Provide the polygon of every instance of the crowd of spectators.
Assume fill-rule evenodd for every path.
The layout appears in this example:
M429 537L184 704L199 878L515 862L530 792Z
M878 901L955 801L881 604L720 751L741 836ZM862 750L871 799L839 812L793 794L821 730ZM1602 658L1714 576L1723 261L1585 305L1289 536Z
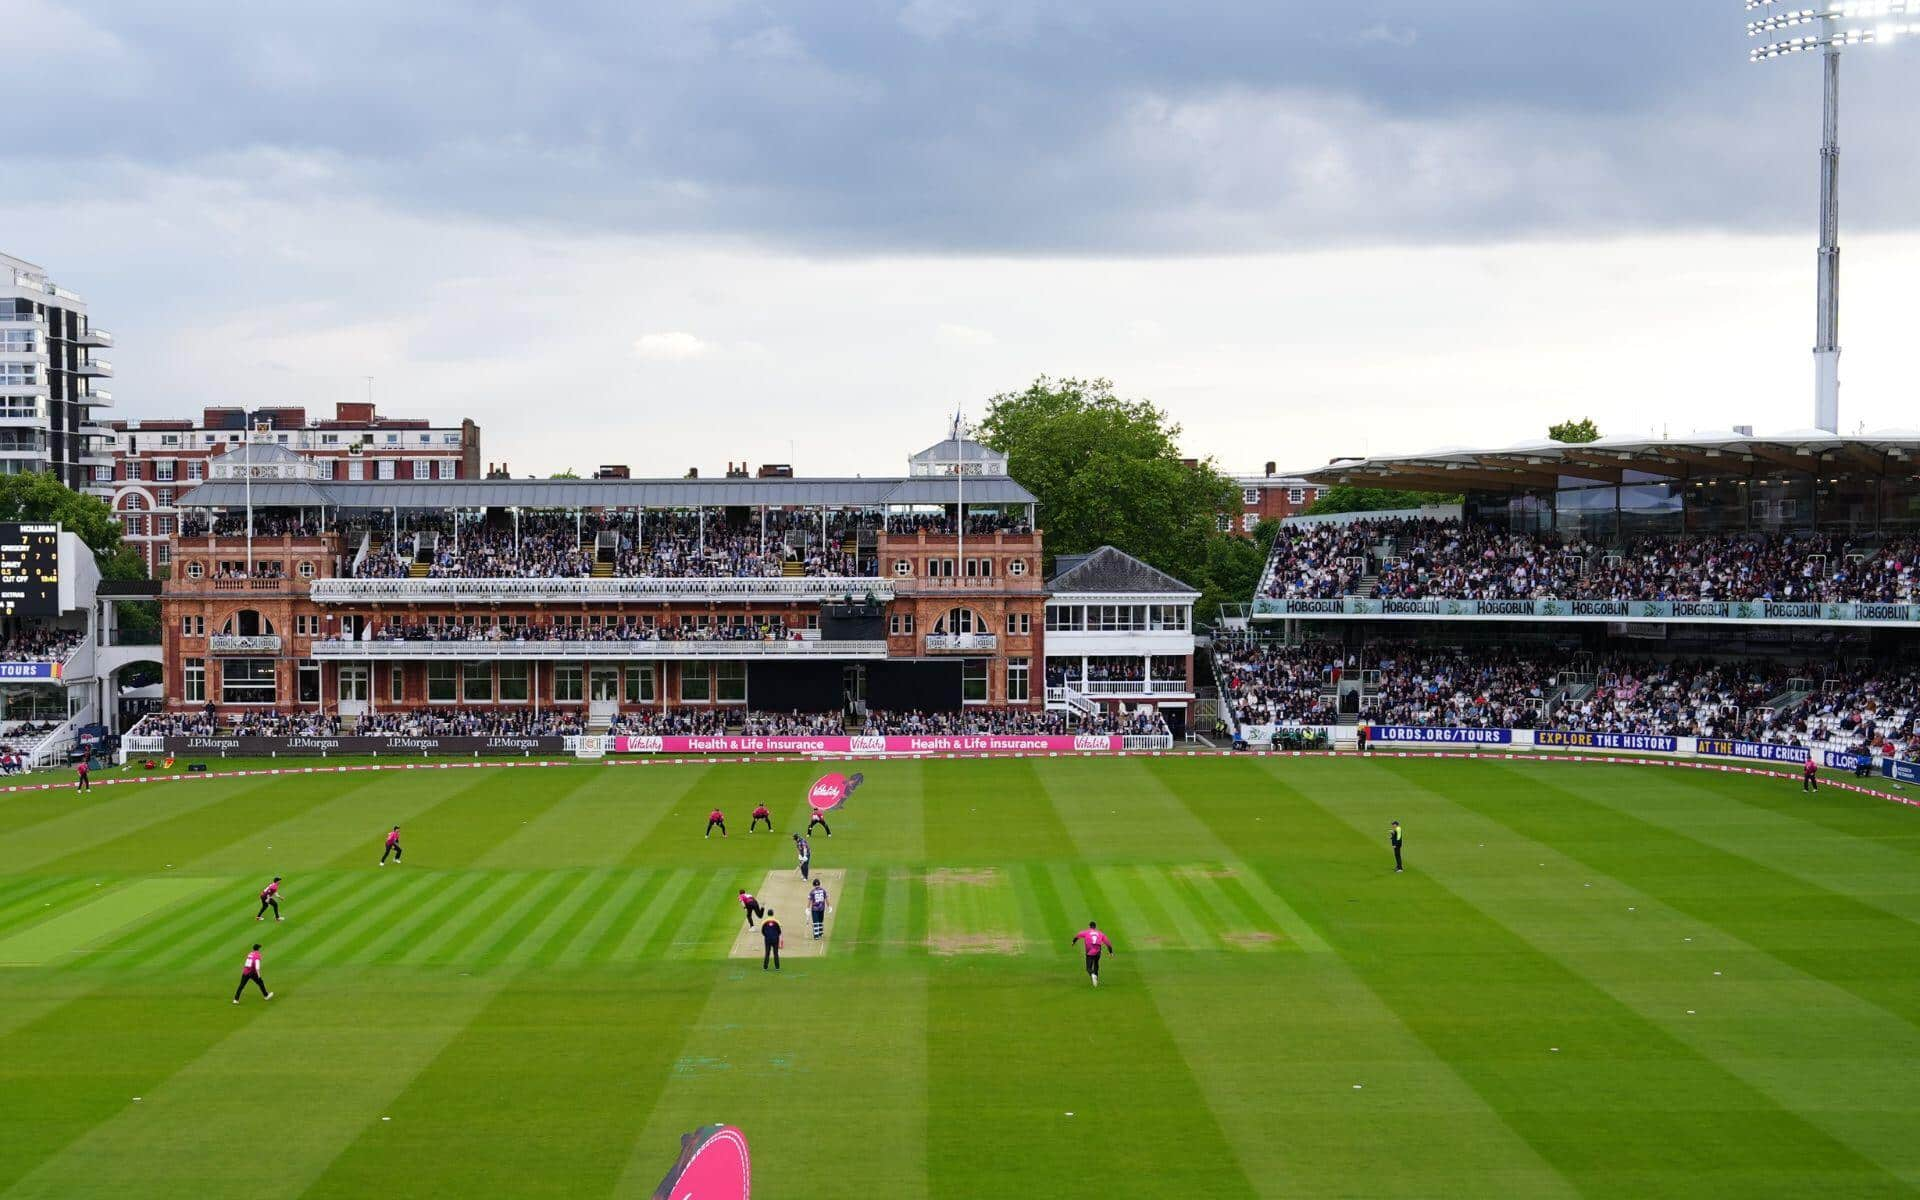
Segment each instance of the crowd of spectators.
M24 627L7 634L0 644L0 662L62 662L85 637L84 630L71 630L48 627Z
M844 717L840 712L811 713L793 712L786 713L750 711L742 714L740 733L747 736L838 736L846 733Z
M1384 599L1557 599L1574 600L1904 602L1920 601L1920 539L1900 536L1877 543L1820 533L1646 536L1613 548L1548 532L1518 532L1454 520L1382 519L1349 524L1283 527L1275 541L1263 594L1273 598L1316 599L1360 594L1364 577L1375 577L1367 595Z
M1553 661L1554 655L1499 648L1426 648L1386 644L1355 650L1321 642L1295 644L1220 639L1213 646L1215 678L1239 726L1337 724L1335 693L1342 679L1365 683L1358 719L1370 724L1512 728L1554 728L1585 732L1720 738L1845 751L1890 744L1920 751L1920 670L1873 665L1848 668L1825 663L1618 658L1575 664Z
M727 715L724 710L713 708L675 708L671 709L649 709L619 713L613 721L607 733L614 735L641 736L715 736L727 733Z
M1393 647L1368 660L1379 673L1377 685L1362 704L1360 718L1370 724L1398 724L1474 728L1534 728L1540 723L1543 703L1558 682L1555 672L1523 655L1507 651L1419 650Z
M473 642L497 643L709 641L745 642L786 640L800 636L798 630L789 630L780 616L764 615L751 623L718 623L707 625L646 624L636 620L593 625L559 622L528 624L389 623L373 628L367 640L382 641ZM343 634L339 640L355 640Z
M862 558L858 553L859 514L828 514L824 524L815 513L771 512L764 526L757 519L731 524L721 515L649 514L644 521L607 516L578 521L563 515L534 515L514 523L465 523L456 534L437 530L424 556L416 548L421 531L410 517L408 529L395 541L390 533L352 569L356 578L396 578L414 575L416 563L423 563L428 578L573 578L589 576L604 558L613 576L625 578L766 577L787 575L790 563L807 576L870 576L878 568L871 555Z
M1184 681L1186 677L1186 661L1184 657L1154 656L1144 668L1141 655L1099 656L1087 658L1083 672L1081 661L1074 659L1050 660L1046 671L1047 687L1079 686L1088 682L1138 682L1148 679L1158 682Z
M1295 599L1325 599L1353 594L1368 570L1368 557L1373 545L1393 522L1359 520L1350 524L1319 524L1304 526L1283 526L1274 540L1264 592L1269 597Z
M256 510L252 520L252 532L255 537L318 537L328 531L321 523L295 512ZM246 512L223 512L211 517L204 511L187 511L180 516L179 531L182 536L206 536L209 532L218 537L239 537L247 534L249 526Z
M310 736L330 737L341 736L342 730L338 714L318 712L282 713L268 709L267 711L244 711L233 719L229 728L234 735L265 737Z
M912 514L892 515L886 518L886 530L890 536L911 536L923 532L933 535L955 535L957 524L951 513L936 514ZM997 532L1025 534L1031 532L1031 526L1021 514L976 513L968 515L965 530L967 536L987 536Z
M1169 733L1165 720L1156 712L1144 710L1128 713L1105 707L1091 715L1026 708L971 708L942 712L871 710L866 714L862 732L868 735L905 736L1036 735L1153 735Z
M583 718L577 713L554 710L532 711L520 708L433 708L425 710L402 710L362 716L353 731L357 735L382 735L460 737L506 736L519 737L570 736L584 734Z
M1327 694L1331 668L1343 659L1339 650L1325 642L1291 646L1248 639L1233 641L1217 638L1213 645L1213 663L1216 682L1238 725L1323 725L1337 722L1337 709Z
M127 732L132 736L159 737L214 736L218 731L218 720L211 709L193 713L149 713Z

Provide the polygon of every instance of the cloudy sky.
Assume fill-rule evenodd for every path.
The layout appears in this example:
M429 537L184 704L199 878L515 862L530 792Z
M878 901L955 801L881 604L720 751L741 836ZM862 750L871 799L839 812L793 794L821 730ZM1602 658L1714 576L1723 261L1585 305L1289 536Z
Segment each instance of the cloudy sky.
M0 249L43 264L119 336L113 390L124 418L186 415L204 404L330 403L373 394L387 413L482 422L484 456L524 473L621 461L648 475L790 458L803 473L893 473L951 417L1040 374L1102 376L1171 410L1190 449L1235 470L1312 465L1337 454L1531 438L1560 416L1592 415L1610 432L1809 424L1819 63L1811 55L1750 67L1739 0L1637 7L1556 0L1182 0L726 0L266 5L0 0L0 32L33 53L10 56ZM1920 161L1911 122L1918 45L1851 53L1845 85L1843 426L1913 425L1920 358L1910 302L1920 263Z

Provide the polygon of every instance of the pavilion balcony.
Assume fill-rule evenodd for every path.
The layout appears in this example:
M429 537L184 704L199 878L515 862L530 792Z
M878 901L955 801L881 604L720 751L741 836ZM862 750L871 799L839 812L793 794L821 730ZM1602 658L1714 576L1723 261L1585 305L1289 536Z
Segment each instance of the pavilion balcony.
M582 577L537 579L519 578L433 578L323 579L312 582L310 593L315 602L354 604L457 602L551 602L606 603L632 601L820 602L849 596L887 600L894 596L892 582L878 577Z
M623 639L573 640L317 640L311 644L311 656L318 661L494 661L741 660L765 658L792 660L866 660L887 658L887 643L883 640L828 640L806 639L683 640L679 639L627 640Z

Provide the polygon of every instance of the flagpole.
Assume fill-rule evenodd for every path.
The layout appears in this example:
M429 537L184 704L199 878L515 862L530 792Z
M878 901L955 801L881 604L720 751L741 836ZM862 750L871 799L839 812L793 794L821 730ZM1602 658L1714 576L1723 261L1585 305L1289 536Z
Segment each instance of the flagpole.
M965 567L964 548L964 471L965 458L964 423L961 409L957 407L954 425L954 438L956 442L957 465L956 470L956 531L957 535L956 552L956 588L963 587Z
M245 500L247 516L246 547L246 567L248 577L252 576L253 562L254 516L251 485L253 476L254 465L251 459L251 447L254 437L253 429L249 423L243 451L243 474L245 482Z

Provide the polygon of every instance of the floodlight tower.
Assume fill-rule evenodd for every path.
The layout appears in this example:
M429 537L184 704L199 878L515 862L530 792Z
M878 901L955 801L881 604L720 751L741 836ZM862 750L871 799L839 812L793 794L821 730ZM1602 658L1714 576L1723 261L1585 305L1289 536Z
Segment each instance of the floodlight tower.
M1773 8L1780 0L1745 0L1748 11L1766 10L1767 15L1748 21L1748 37L1768 36L1803 25L1817 25L1817 32L1765 44L1750 52L1750 61L1764 61L1818 48L1824 55L1823 141L1820 156L1821 175L1815 361L1815 429L1838 432L1838 297L1839 275L1838 218L1838 91L1840 51L1847 46L1890 42L1900 37L1920 33L1920 21L1895 18L1920 18L1920 0L1828 0L1822 7L1791 10Z

